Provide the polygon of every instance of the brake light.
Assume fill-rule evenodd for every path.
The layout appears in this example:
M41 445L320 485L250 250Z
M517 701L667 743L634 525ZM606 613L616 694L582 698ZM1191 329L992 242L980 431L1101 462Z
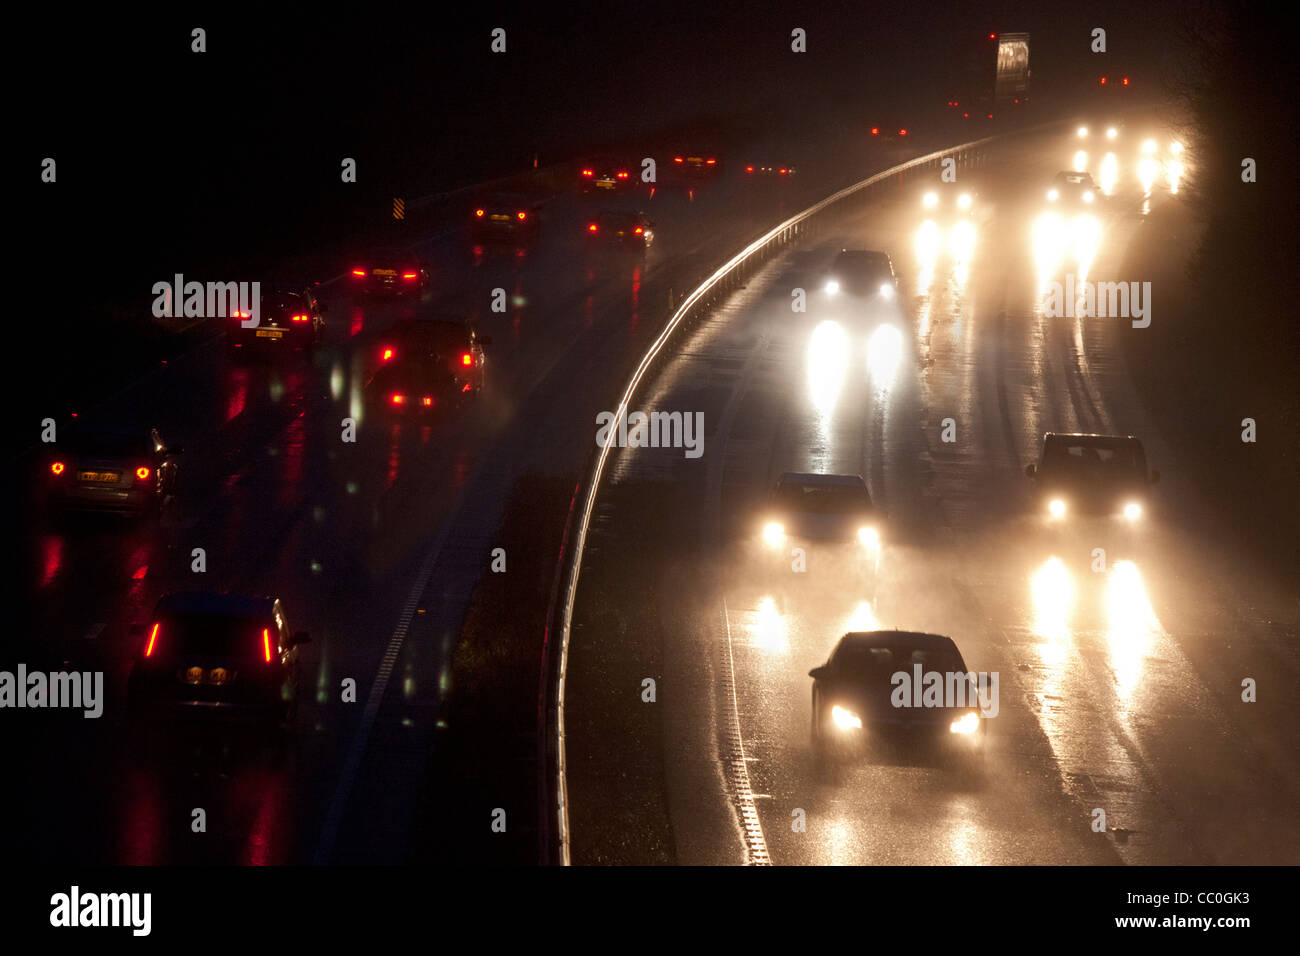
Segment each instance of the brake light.
M871 130L871 135L875 136L879 135L880 131L879 127L873 127Z
M473 365L473 358L471 352L464 352L461 357L461 364L467 367Z
M390 347L385 347L381 353L381 361L388 361L395 357L395 350Z
M405 396L399 393L396 393L391 396L391 403L394 405L401 405L405 403Z
M629 173L625 171L621 171L617 174L617 178L621 179L625 179L629 178Z
M422 406L428 407L432 406L433 402L433 398L430 396L424 396L422 400Z
M679 164L683 162L683 158L679 156L674 158L674 162Z
M150 468L143 466L136 468L136 478L140 480L145 480L149 478L150 474Z
M712 165L716 163L716 159L714 158L710 158L706 161L708 165Z
M521 210L516 213L518 219L522 221L527 217L525 211Z
M159 621L154 623L145 651L145 656L148 657L152 656L159 630L160 625Z
M787 168L781 168L779 171L780 174L783 175L787 174L788 170Z
M56 461L51 464L51 472L56 476L61 475L65 469L64 462Z
M291 322L307 322L309 317L305 314L296 314L291 316Z
M352 270L351 274L356 277L360 277L364 278L366 275L366 270L359 268Z
M1129 85L1129 80L1126 76L1122 80L1122 85L1126 86Z
M271 647L269 635L269 628L264 628L262 632L263 649L264 653L264 659L268 664L271 660Z
M900 128L898 132L900 136L904 136L907 135L907 130L904 128Z
M1103 76L1099 79L1100 85L1105 85L1107 81L1107 77Z
M747 173L751 173L754 171L754 167L752 165L746 167L746 171Z
M232 318L241 319L250 318L252 313L243 312L236 310L233 314Z
M417 273L413 272L408 272L403 274L403 278L407 280L412 280L417 278Z
M598 224L593 222L588 225L588 231L593 233L598 231Z
M484 209L480 208L475 210L475 215L478 217L483 217L485 213Z
M639 235L643 234L643 228L639 226L634 229L634 234Z
M594 177L594 171L590 169L582 169L582 177Z

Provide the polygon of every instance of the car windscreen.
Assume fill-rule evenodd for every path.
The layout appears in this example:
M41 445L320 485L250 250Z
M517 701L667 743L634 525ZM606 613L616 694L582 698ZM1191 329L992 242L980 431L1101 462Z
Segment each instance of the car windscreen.
M832 271L837 274L869 281L886 281L891 278L888 267L884 261L878 258L858 255L846 255L842 254L836 258Z
M795 512L818 514L850 514L859 513L871 510L871 499L864 486L782 482L777 488L774 497L774 504L778 509Z
M266 626L247 616L212 614L171 614L163 617L159 622L158 647L166 656L183 658L188 655L254 660L264 652L262 630ZM277 645L278 638L274 628L269 628L268 636L273 649Z
M1136 476L1145 473L1145 461L1136 445L1131 442L1048 442L1044 449L1043 470L1052 473L1079 475L1087 474Z
M965 666L959 654L951 647L919 647L904 645L874 646L845 645L836 653L833 663L835 672L839 675L862 684L889 689L893 674L902 671L912 675L914 666L920 664L923 674L933 672L944 674L965 672Z

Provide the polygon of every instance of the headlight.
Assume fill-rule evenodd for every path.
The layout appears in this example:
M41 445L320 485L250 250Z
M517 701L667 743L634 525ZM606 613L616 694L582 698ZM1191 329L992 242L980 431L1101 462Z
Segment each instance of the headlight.
M1064 501L1060 499L1054 499L1049 502L1049 513L1054 518L1063 518L1066 512L1066 506Z
M1108 139L1116 139L1118 135L1118 130L1114 127L1109 127L1106 134Z
M1143 142L1141 148L1142 153L1147 154L1154 154L1157 150L1157 142L1153 139L1148 139Z
M928 209L937 206L939 200L937 194L933 192L928 192L923 198L923 206Z
M1080 126L1077 131L1078 138L1086 138L1088 134L1088 129L1084 126Z
M963 210L967 210L971 207L972 201L970 194L963 194L958 197L957 203L959 208Z
M977 712L972 711L966 713L961 717L953 721L950 725L950 732L955 734L968 735L976 733L980 725L980 718Z
M836 294L839 290L840 287L838 281L833 279L827 281L825 285L825 291L830 294Z
M777 522L769 522L763 528L762 535L764 543L769 547L778 547L785 541L785 534L783 526Z
M836 727L842 730L858 729L862 729L862 722L860 717L854 713L835 704L832 709L832 720Z
M894 293L894 289L892 285L888 283L884 283L880 286L879 293L881 296L888 299L893 297Z
M1056 201L1059 197L1059 192L1054 188L1047 191L1047 199L1050 201Z
M1082 195L1082 198L1085 203L1092 203L1095 198L1095 194L1090 190L1085 190Z
M1184 148L1180 142L1175 141L1170 144L1169 150L1173 155L1177 155L1181 153Z
M1142 514L1142 508L1137 502L1131 502L1124 505L1123 514L1126 519L1130 521L1134 521L1140 518Z
M879 535L875 528L869 527L862 527L857 532L860 543L869 549L878 549L880 545L880 540Z

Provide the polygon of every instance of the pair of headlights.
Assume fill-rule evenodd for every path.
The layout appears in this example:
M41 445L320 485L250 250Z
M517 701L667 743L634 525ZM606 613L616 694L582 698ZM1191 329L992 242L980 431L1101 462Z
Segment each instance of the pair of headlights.
M882 283L879 288L878 292L883 298L892 299L895 293L893 286L888 283ZM824 288L827 293L831 295L837 294L840 290L840 283L836 280L832 279L827 281Z
M783 525L778 522L769 522L763 527L762 536L764 544L771 548L778 548L786 541L786 533ZM859 543L864 547L870 550L877 550L880 546L880 540L878 531L869 525L858 528L857 535Z
M1122 509L1123 518L1131 522L1136 521L1141 518L1143 512L1140 504L1136 502L1127 502ZM1049 503L1049 515L1056 520L1064 518L1068 510L1065 501L1061 499L1052 499Z
M831 715L832 721L837 728L843 731L862 730L862 721L859 715L848 709L834 704ZM976 733L980 726L980 718L978 713L974 711L969 711L951 722L949 728L950 733L966 736Z

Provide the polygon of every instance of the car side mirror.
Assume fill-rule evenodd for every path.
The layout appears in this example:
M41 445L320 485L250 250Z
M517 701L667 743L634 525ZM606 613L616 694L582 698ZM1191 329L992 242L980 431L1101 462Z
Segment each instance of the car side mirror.
M822 666L816 667L809 671L809 676L816 680L822 680L826 678L830 675L830 668L823 664Z
M1160 472L1157 470L1152 470L1149 477L1149 483L1154 484L1158 483L1160 479Z
M1031 479L1035 479L1037 474L1037 465L1031 463L1025 467L1024 472L1027 477Z
M293 634L291 640L291 646L297 646L312 642L308 632L304 631L298 631Z

